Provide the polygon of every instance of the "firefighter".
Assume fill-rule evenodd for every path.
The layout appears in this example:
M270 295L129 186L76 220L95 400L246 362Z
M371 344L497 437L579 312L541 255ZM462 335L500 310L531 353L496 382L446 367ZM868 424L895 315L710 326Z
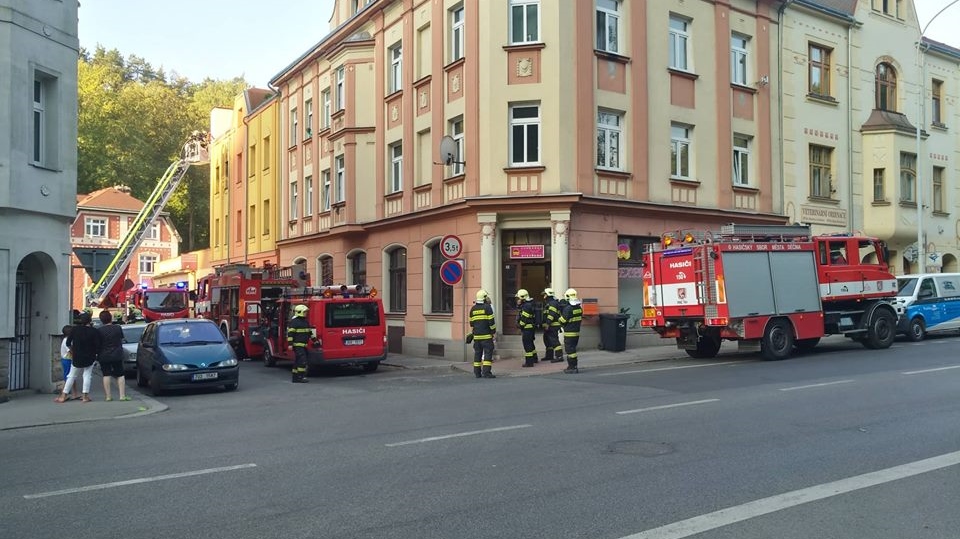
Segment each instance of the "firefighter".
M561 308L559 303L552 288L545 288L542 294L544 299L544 318L542 326L543 332L543 341L546 349L545 354L545 361L549 361L552 363L558 363L563 361L563 350L559 338Z
M294 353L294 365L292 371L292 383L307 383L306 373L307 355L307 347L312 335L313 331L306 318L308 310L307 305L299 304L294 309L294 316L288 324L287 333L287 337L288 345L293 347Z
M568 366L563 372L569 374L578 373L577 347L578 343L583 311L575 289L569 288L565 293L565 297L567 304L564 308L559 320L562 325L564 336L563 342L567 357Z
M476 294L476 300L469 313L469 319L473 341L474 354L473 369L476 378L497 378L492 372L492 362L496 329L495 317L488 293L481 288Z
M517 305L519 309L517 323L521 333L522 342L524 350L524 362L522 366L526 368L533 367L538 360L535 343L535 323L536 315L534 305L531 297L526 289L521 289L516 293Z

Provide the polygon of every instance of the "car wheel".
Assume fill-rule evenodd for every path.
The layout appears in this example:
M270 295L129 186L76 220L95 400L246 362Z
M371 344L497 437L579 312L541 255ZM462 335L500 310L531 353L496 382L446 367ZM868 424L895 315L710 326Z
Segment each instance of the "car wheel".
M792 329L789 323L781 319L771 321L768 325L761 342L761 352L764 359L771 360L779 360L786 359L790 354L793 348L794 340Z
M908 339L914 342L923 340L926 334L924 322L919 318L915 318L911 320L907 333Z
M163 388L161 384L160 380L158 376L150 376L149 383L150 389L154 396L160 396L163 392Z
M370 362L362 365L363 372L367 373L371 373L377 370L379 366L379 362Z
M138 366L136 370L136 382L138 387L146 387L148 382L148 381L144 375L142 369Z
M224 387L226 391L233 391L237 389L238 387L238 381L234 383L226 384Z
M263 365L267 367L275 367L277 362L271 351L270 345L264 347Z

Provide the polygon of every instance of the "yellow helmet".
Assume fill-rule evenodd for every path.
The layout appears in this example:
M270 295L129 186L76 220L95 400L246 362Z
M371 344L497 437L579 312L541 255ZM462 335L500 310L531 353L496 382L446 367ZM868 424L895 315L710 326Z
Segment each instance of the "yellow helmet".
M566 299L570 300L573 299L577 299L577 292L574 288L570 288L566 290L565 295Z
M298 316L303 316L308 312L308 308L306 305L300 304L295 306L294 311L295 315Z
M516 296L517 299L526 300L530 299L530 295L526 289L521 289L517 291Z
M488 299L489 299L489 294L483 289L481 289L476 292L476 302L482 302Z
M548 297L554 297L555 295L554 290L551 288L547 288L542 291L543 296Z

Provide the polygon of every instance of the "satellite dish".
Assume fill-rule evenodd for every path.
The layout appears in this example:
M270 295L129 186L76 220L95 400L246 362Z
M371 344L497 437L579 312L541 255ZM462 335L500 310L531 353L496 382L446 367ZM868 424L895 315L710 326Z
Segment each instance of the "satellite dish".
M455 141L451 136L446 135L441 138L439 148L439 155L441 164L448 166L454 164L457 156L457 145Z

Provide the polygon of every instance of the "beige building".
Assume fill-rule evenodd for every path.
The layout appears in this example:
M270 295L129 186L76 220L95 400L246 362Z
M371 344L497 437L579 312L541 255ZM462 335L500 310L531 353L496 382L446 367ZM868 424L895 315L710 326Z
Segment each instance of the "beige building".
M784 223L778 121L778 2L771 0L656 2L609 0L566 2L532 0L486 1L338 0L331 22L332 32L275 76L270 85L280 90L280 229L277 243L281 265L306 259L318 284L366 282L380 290L388 312L391 351L462 357L466 310L478 287L492 293L501 333L515 333L514 292L525 287L537 299L544 288L577 288L589 315L582 348L597 344L596 314L627 309L632 316L640 313L641 251L667 230L690 227L714 230L727 223ZM463 280L450 287L440 276L445 250L463 262ZM453 139L454 156L445 163L438 146L445 135ZM456 234L463 248L441 248L441 239ZM501 351L520 346L501 338Z

